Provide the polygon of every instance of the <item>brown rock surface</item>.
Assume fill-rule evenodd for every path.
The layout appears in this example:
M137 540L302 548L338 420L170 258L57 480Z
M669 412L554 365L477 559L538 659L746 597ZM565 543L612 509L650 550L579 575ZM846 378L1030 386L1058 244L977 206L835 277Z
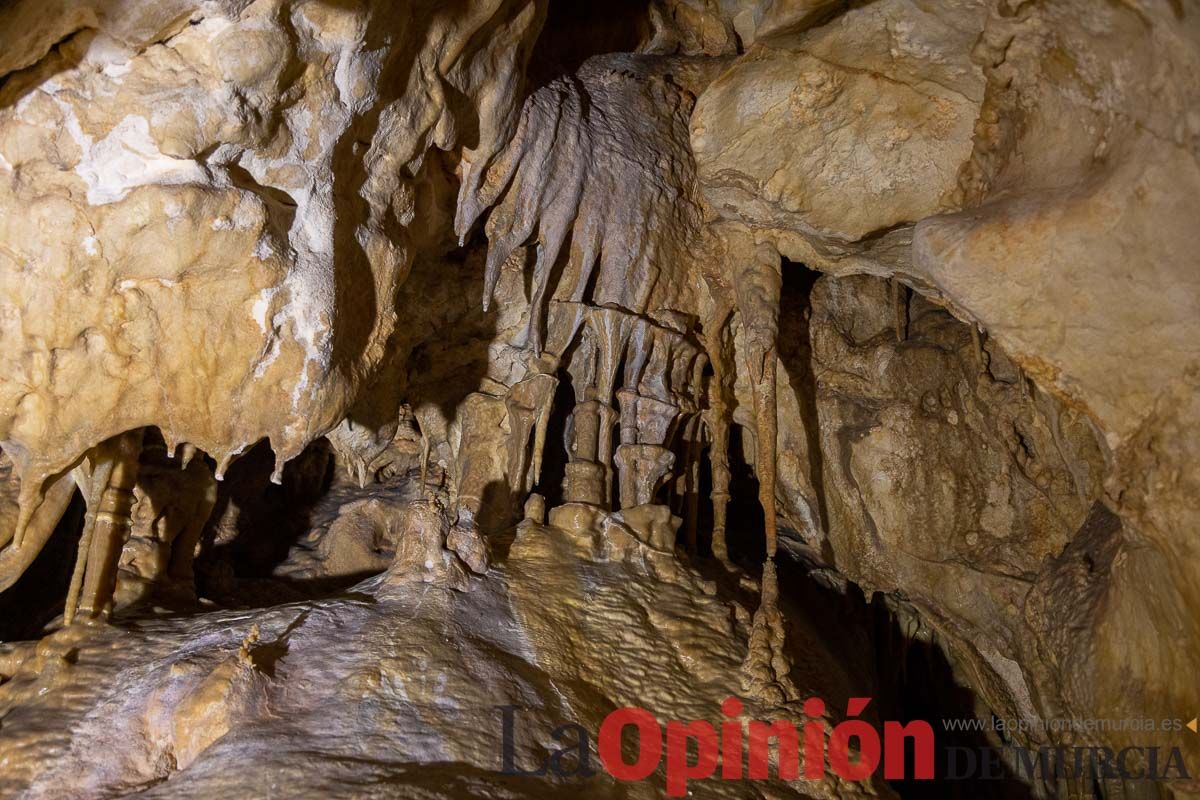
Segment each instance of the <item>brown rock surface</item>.
M827 691L832 723L851 694L876 697L871 721L919 716L1020 720L1028 729L966 743L1180 748L1200 771L1200 740L1180 730L1050 731L1049 720L1191 720L1200 704L1191 675L1200 659L1200 277L1190 233L1200 215L1200 11L1184 0L623 0L612 5L549 0L168 0L13 1L0 6L0 633L0 649L0 793L33 797L202 796L224 793L384 796L399 785L419 796L582 796L571 781L523 783L495 773L493 702L523 705L545 730L575 718L594 728L615 705L640 704L677 719L714 719L725 694L742 693L754 714L799 719L798 700ZM889 796L893 787L828 778L813 784L698 782L700 797ZM1126 797L1127 788L1078 778L1035 795ZM590 783L597 796L657 797L661 775L647 784ZM532 732L519 740L523 759L546 754ZM1200 784L1176 780L1162 791L1185 797ZM1035 792L1019 780L996 797Z

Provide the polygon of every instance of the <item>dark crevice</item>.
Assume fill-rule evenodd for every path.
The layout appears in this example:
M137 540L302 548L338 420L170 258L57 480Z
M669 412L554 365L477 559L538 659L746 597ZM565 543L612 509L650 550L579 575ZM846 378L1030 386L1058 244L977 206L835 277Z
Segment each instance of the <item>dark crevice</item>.
M83 525L85 506L81 493L76 489L66 511L43 549L23 575L7 590L0 593L0 642L35 639L41 635L45 626L61 615L76 558Z
M544 25L535 46L528 71L529 91L535 91L560 76L573 75L588 58L601 54L636 51L651 35L650 0L612 0L604 3L584 2L550 2Z

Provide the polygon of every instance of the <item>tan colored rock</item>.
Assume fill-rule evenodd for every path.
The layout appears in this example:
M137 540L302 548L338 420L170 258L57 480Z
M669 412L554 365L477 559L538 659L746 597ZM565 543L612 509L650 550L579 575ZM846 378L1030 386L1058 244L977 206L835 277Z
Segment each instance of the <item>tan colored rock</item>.
M878 622L947 661L946 676L972 690L979 713L1018 719L1175 717L1200 700L1184 676L1200 657L1197 566L1200 289L1189 232L1200 215L1197 16L1186 3L1071 0L656 0L587 32L572 13L558 18L537 0L438 2L19 0L0 7L0 510L0 585L32 598L30 568L79 531L65 512L78 489L87 505L63 628L34 645L0 645L0 791L46 796L278 790L279 776L303 776L302 794L432 784L449 797L496 793L485 702L536 700L540 722L653 701L680 718L706 719L738 674L773 717L830 676L798 602L797 561L875 617L869 631L850 613L829 616L878 648ZM257 608L156 620L144 603L188 584L199 552L201 601ZM866 692L887 688L876 663L859 676L850 662L832 682ZM1116 748L1173 741L1115 732L1076 742ZM812 792L848 796L887 788L819 785ZM597 796L660 792L596 783ZM1040 730L1019 743L1069 743Z
M973 128L983 99L984 75L969 59L971 44L983 22L976 3L957 3L953 15L925 11L907 0L888 0L850 11L821 28L762 39L702 94L690 124L702 194L717 215L756 226L795 231L821 239L850 242L951 208L959 170L971 153Z
M1159 395L1200 359L1200 285L1190 247L1174 238L1200 213L1200 119L1195 119L1196 82L1185 77L1200 74L1200 56L1182 24L1164 8L1147 20L1131 9L1103 9L1088 3L1059 3L1044 9L1032 8L1014 20L992 19L985 38L1008 57L989 71L989 95L981 121L980 142L992 151L977 156L966 188L986 193L971 211L924 221L913 231L912 272L944 294L960 312L980 322L1040 382L1087 410L1102 426L1114 447L1138 427Z
M392 300L413 256L407 226L419 201L420 173L430 147L451 148L458 125L478 129L477 149L485 153L508 128L508 106L495 100L517 88L506 72L471 70L473 59L514 64L539 19L538 8L493 4L470 16L436 15L436 3L413 11L437 28L427 41L414 38L420 26L390 15L388 6L335 7L313 2L286 8L265 0L243 8L196 3L169 15L146 14L78 12L81 29L4 87L0 103L0 290L11 313L4 317L0 365L8 377L0 396L0 440L34 487L98 442L129 428L157 424L169 442L192 442L222 463L264 437L270 439L281 464L338 421L380 359L396 318ZM444 93L421 88L442 80L471 102L451 107ZM127 42L165 33L165 38L137 48ZM23 19L25 3L5 12ZM37 56L32 43L20 66Z

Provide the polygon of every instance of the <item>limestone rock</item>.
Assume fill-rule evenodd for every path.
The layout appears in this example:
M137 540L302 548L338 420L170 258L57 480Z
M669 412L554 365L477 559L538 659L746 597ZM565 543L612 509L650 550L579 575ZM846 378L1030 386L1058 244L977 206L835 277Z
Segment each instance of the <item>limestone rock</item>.
M1200 214L1200 15L1184 0L656 0L595 4L540 0L165 0L14 0L0 6L0 639L44 635L40 642L0 643L0 793L36 797L209 795L660 796L663 783L514 782L495 774L495 703L520 704L548 734L570 719L594 727L611 708L638 704L675 719L710 719L738 687L753 695L730 719L798 718L796 699L827 694L831 726L850 697L877 697L877 722L914 713L1020 720L1174 718L1200 703L1188 672L1199 659L1200 284L1189 234ZM1171 732L1065 734L1036 725L990 745L1174 746ZM762 797L892 795L878 780L753 783ZM1082 780L1037 791L1124 797L1132 789ZM522 763L543 763L546 737L522 732L515 745ZM743 797L748 785L715 780L692 786L697 796Z
M172 442L191 442L223 463L263 438L269 439L281 464L338 422L380 360L397 316L391 301L414 256L408 226L423 192L421 174L429 149L454 147L463 127L479 132L472 143L480 153L496 147L512 124L513 72L476 69L475 64L519 64L540 17L537 6L491 3L474 15L438 15L436 3L413 9L418 24L394 14L387 4L335 7L318 3L124 3L83 5L56 27L38 22L8 69L26 68L4 84L0 107L0 289L6 301L0 367L10 378L0 390L0 440L34 489L90 447L119 432L152 423ZM28 18L37 4L19 3L4 11L14 22ZM432 83L452 88L456 99L422 88ZM35 63L57 36L69 35Z
M952 208L958 173L971 154L974 125L985 93L983 72L969 60L971 42L983 25L978 2L955 3L950 11L926 11L908 0L886 0L846 12L827 25L797 34L785 33L759 40L701 95L690 127L704 198L720 216L757 226L788 230L838 242L854 241Z

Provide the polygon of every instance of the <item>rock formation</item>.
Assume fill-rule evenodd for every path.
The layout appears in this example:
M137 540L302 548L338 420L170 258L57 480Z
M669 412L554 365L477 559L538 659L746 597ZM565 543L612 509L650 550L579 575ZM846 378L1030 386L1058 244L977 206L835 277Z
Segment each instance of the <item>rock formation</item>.
M850 697L875 697L868 721L983 719L977 742L1009 759L995 796L1158 798L1200 795L1200 690L1190 678L1200 654L1200 276L1187 232L1200 215L1200 7L1187 0L624 0L612 5L555 0L166 0L12 0L0 9L0 795L31 797L197 796L656 797L671 788L660 772L637 784L586 772L587 741L614 707L641 706L665 720L780 719L830 728L855 714ZM1012 747L1179 751L1186 768L1154 782L1099 772L1023 779ZM908 797L914 785L882 773L856 782L826 763L815 780L695 780L688 789L704 797ZM564 768L564 736L579 745Z

